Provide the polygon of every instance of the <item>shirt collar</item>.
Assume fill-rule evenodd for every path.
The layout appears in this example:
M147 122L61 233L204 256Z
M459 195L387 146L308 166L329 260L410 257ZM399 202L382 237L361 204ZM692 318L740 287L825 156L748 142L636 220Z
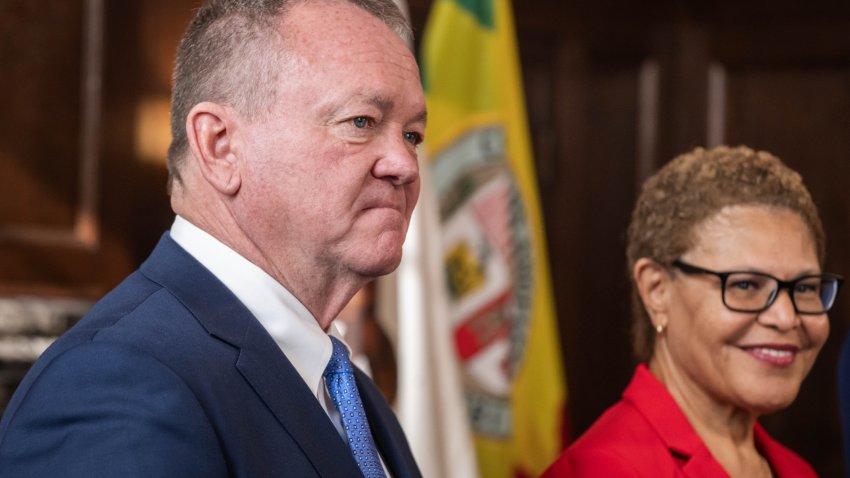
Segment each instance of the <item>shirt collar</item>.
M178 215L175 220L170 231L171 238L203 265L235 295L257 319L275 341L317 398L324 394L323 374L332 353L332 345L325 332L304 305L284 287L263 270L214 237ZM332 335L341 338L332 323L329 331Z

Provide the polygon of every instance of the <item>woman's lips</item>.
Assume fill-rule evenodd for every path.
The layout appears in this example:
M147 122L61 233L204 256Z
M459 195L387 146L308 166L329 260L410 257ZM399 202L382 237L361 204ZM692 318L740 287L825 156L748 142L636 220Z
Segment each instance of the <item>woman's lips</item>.
M752 357L760 361L776 367L787 367L792 364L799 349L797 346L791 345L759 344L760 345L743 346L742 349Z

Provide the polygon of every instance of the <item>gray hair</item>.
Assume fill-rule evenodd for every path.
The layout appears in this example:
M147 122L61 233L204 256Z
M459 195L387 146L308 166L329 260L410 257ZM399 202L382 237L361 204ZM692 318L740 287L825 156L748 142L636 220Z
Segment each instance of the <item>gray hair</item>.
M190 110L200 102L209 101L230 106L251 119L274 103L276 96L275 86L281 66L285 59L283 40L277 29L280 20L292 6L311 0L209 0L199 9L189 25L178 48L173 78L171 121L172 139L167 158L169 177L168 188L170 192L174 180L181 182L180 171L188 150L185 122ZM345 0L378 18L395 32L410 46L412 37L412 31L406 18L392 0Z

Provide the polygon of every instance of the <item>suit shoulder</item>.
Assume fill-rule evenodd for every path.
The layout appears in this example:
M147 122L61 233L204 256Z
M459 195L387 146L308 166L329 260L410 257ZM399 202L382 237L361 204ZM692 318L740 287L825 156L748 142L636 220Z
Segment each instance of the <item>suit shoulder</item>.
M32 375L26 386L18 391L4 414L0 432L0 461L5 471L15 470L22 476L97 476L85 474L93 471L96 457L111 457L100 465L114 476L140 476L142 470L158 470L165 466L176 472L198 466L211 472L223 470L224 464L212 425L192 391L169 367L148 354L124 344L85 341L67 348L54 356ZM123 474L122 470L133 462L137 473Z
M112 326L125 317L132 314L145 305L152 296L163 290L162 286L150 280L137 270L96 302L89 312L72 328L70 332L89 331L94 331Z
M100 300L85 317L54 344L45 355L55 349L59 352L85 341L122 344L145 352L178 370L186 366L194 367L190 362L207 359L220 355L222 342L210 341L210 335L193 314L170 290L150 280L137 271ZM224 347L232 352L232 348ZM224 353L228 358L231 354Z

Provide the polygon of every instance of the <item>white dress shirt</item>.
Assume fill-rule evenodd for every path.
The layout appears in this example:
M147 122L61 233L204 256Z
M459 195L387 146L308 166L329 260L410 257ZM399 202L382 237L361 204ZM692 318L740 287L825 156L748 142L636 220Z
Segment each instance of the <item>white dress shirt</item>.
M323 374L332 354L332 344L328 336L305 306L277 281L264 271L212 236L178 215L169 231L172 239L203 265L233 293L258 320L276 342L328 415L343 439L347 440L338 412L327 392ZM329 329L329 333L342 340L333 323Z

